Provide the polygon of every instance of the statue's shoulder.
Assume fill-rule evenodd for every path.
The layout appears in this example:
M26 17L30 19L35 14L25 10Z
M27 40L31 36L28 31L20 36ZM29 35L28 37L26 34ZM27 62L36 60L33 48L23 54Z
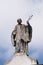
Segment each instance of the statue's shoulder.
M25 24L22 24L22 27L25 27Z
M18 25L19 24L15 25L15 28L19 27L18 26Z

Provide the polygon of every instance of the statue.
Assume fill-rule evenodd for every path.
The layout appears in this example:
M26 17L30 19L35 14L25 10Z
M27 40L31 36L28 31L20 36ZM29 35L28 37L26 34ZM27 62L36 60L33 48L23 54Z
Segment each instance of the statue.
M32 65L32 64L36 64L37 65L38 64L38 60L37 59L34 59L28 56L28 43L31 42L31 39L32 39L32 28L31 25L29 24L29 21L33 15L27 20L27 25L24 24L22 24L22 21L21 18L17 19L17 22L18 24L15 26L14 30L12 31L12 34L11 34L11 40L12 40L12 43L15 48L15 53L13 56L9 61L4 64L4 65L12 65L13 64L13 65L25 65L26 64L26 65ZM22 53L22 54L21 54ZM28 57L27 56L28 56ZM10 61L10 62L9 62Z
M22 25L22 21L20 17L17 21L18 24L16 25L14 30L13 31L11 35L12 43L15 48L15 53L22 53L20 52L26 53L27 57L28 55L28 44L31 40L32 36L32 28L28 21L27 20L27 25L23 24Z

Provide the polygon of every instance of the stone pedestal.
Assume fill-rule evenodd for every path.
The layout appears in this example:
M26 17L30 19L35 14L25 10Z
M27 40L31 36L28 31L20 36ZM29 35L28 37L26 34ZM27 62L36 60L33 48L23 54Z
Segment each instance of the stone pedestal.
M32 58L28 56L25 55L27 54L16 53L18 54L15 54L7 63L6 61L4 65L28 65L37 64L37 60Z

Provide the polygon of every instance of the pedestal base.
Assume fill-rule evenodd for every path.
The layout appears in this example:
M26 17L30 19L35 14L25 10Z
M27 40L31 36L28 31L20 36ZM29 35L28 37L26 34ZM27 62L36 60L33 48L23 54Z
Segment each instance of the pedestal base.
M18 53L14 55L12 59L5 63L4 65L28 65L37 64L37 60L32 58L28 56L25 55L27 54L24 54Z

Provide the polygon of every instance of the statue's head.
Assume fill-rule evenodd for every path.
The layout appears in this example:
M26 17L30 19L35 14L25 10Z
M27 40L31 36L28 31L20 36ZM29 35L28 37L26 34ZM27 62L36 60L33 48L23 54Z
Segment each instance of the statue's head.
M17 19L18 24L21 24L22 22L21 18Z

